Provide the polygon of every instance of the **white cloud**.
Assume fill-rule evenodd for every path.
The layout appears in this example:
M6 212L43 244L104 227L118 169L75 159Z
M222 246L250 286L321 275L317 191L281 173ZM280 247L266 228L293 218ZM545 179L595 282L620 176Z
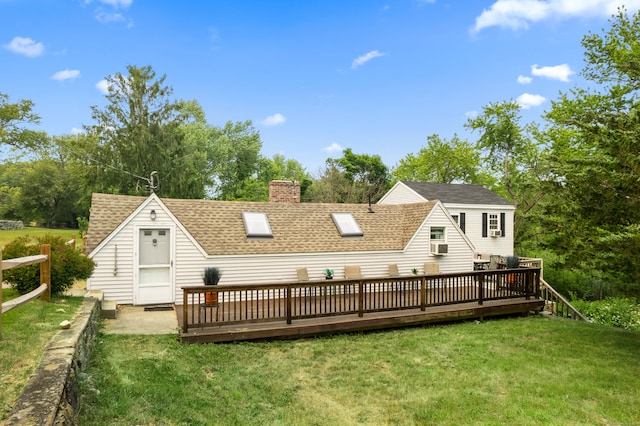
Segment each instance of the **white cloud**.
M79 129L74 127L71 129L71 133L75 135L82 134L84 134L85 133L83 129Z
M477 32L485 28L495 26L514 29L527 29L529 24L548 19L565 19L575 17L602 16L609 17L616 12L617 8L624 5L631 12L640 9L640 0L508 0L498 0L485 10L477 18L471 32Z
M527 76L523 76L521 75L517 77L517 82L521 84L529 84L532 82L532 78Z
M387 55L376 50L367 53L353 60L351 67L353 69L355 69L367 62L377 57L381 57Z
M263 125L271 127L272 126L276 126L282 124L286 122L286 117L279 113L276 113L276 114L269 116L266 118L261 122Z
M465 112L465 116L469 118L473 118L477 117L478 113L476 110L473 110Z
M540 95L537 95L526 93L521 94L516 100L519 105L524 109L528 109L532 107L536 107L540 105L546 101L546 98Z
M124 21L126 19L125 18L122 14L118 13L108 13L103 11L99 11L96 15L96 20L97 20L101 23L107 23Z
M114 7L115 8L127 8L132 4L133 0L98 0L102 3L110 5Z
M9 43L4 45L5 48L15 53L23 55L29 57L36 57L41 55L44 51L44 45L40 42L36 42L28 37L25 38L17 36Z
M95 86L101 93L105 95L109 94L109 88L110 84L105 78L97 83L96 82Z
M53 80L62 81L70 79L72 80L80 76L80 71L78 70L70 70L66 69L68 70L59 71L52 75L51 78Z
M342 152L343 150L343 148L338 144L334 142L330 146L326 147L323 149L324 151L329 153Z
M555 66L540 67L540 69L537 64L533 64L531 68L532 75L537 76L544 77L550 79L559 80L565 82L570 82L569 76L575 73L570 69L569 64L563 64Z

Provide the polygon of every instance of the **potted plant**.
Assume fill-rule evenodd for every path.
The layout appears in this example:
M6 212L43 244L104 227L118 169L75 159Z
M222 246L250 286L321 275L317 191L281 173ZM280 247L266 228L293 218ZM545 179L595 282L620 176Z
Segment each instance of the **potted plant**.
M326 279L328 280L333 279L334 273L335 272L331 269L328 268L324 270L324 274Z
M206 267L204 271L203 281L205 286L214 286L218 284L221 278L221 274L219 268L215 267ZM205 292L205 301L206 305L211 306L218 306L218 296L217 292L211 291L213 292Z

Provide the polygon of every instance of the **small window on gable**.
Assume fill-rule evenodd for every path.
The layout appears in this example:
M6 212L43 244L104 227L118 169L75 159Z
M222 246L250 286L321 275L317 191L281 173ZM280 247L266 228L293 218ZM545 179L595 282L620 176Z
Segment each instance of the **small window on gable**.
M352 214L350 213L332 213L331 216L336 226L342 237L354 237L363 236L363 233Z
M430 230L430 239L433 240L439 240L444 241L445 239L445 228L443 227L431 227Z
M272 230L271 230L266 213L256 212L243 212L242 216L245 228L246 234L248 238L273 238Z
M459 216L457 215L452 215L452 218L456 224L459 224Z

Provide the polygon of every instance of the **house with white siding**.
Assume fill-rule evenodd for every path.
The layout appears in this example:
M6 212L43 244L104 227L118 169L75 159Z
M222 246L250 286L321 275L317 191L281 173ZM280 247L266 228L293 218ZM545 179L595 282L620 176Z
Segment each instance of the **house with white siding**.
M288 181L274 181L271 186L270 202L231 202L225 201L168 199L152 194L147 197L101 194L93 194L86 252L97 264L86 289L103 291L105 297L118 303L139 305L169 303L182 304L182 287L203 285L204 267L218 267L221 273L220 285L232 284L288 282L298 281L297 269L306 268L310 280L324 279L323 271L328 268L334 270L336 278L344 278L346 266L359 266L363 278L388 276L392 265L397 265L399 275L409 275L414 267L421 274L435 266L440 273L473 271L474 246L439 200L375 205L299 203L299 183Z
M439 200L449 212L453 219L475 247L477 253L505 256L514 255L514 220L515 208L513 204L487 189L479 185L471 184L453 184L422 182L399 181L378 201L379 205L414 203L435 200Z

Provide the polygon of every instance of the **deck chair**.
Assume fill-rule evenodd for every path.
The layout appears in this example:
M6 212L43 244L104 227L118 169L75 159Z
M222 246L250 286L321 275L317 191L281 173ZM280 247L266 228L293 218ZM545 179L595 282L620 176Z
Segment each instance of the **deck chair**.
M348 279L357 279L361 278L361 270L360 266L356 265L351 265L353 266L345 266L345 278Z
M428 262L424 264L424 273L427 274L439 274L439 265L435 263L429 262Z
M398 265L396 264L389 264L389 276L393 277L395 276L399 276L400 274L399 275Z
M307 268L298 268L296 269L298 281L309 281L308 271Z
M490 259L489 269L492 270L498 269L498 265L500 261L501 256L499 255L492 255L491 254Z

